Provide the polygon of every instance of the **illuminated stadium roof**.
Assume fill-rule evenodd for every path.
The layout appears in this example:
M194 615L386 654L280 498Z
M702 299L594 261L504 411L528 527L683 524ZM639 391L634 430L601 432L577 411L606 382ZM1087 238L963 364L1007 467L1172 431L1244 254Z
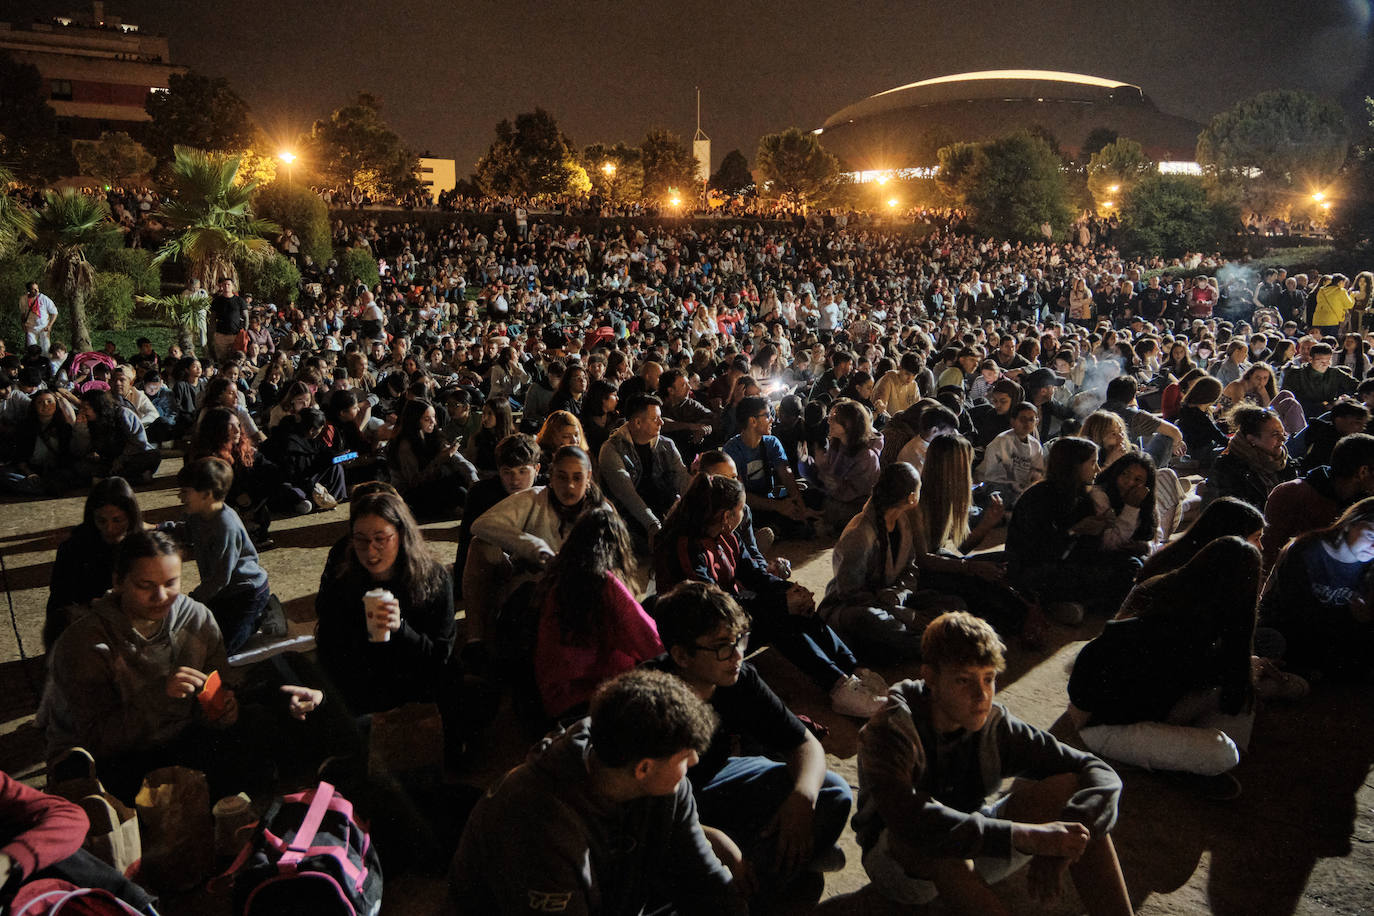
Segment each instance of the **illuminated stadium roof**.
M1157 160L1192 160L1201 125L1159 111L1138 85L1097 76L1057 71L1029 70L990 70L933 77L885 90L858 101L829 116L820 130L824 145L854 169L890 169L934 164L934 150L951 142L983 140L1023 128L1040 127L1052 133L1066 152L1075 154L1093 128L1108 128L1143 144L1148 154Z

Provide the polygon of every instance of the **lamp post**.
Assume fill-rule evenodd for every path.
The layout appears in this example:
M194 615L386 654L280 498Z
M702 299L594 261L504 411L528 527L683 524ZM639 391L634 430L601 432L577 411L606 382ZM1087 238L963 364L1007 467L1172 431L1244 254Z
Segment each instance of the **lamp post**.
M284 150L278 154L278 158L286 165L288 176L288 184L292 184L293 174L293 164L297 157L295 153L288 150Z

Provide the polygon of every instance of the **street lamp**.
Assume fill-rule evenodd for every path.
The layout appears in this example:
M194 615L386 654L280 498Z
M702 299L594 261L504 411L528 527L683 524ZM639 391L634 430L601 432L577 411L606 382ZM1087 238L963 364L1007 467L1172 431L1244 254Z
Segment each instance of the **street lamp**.
M1326 196L1324 192L1319 191L1312 194L1312 198L1314 202L1321 203L1324 201Z
M292 174L293 170L292 166L297 157L295 153L285 149L278 154L278 158L286 165L288 174L288 184L292 182Z
M1119 185L1114 184L1108 187L1109 192L1114 194L1119 191Z
M601 166L603 173L610 177L614 176L617 168L615 163L608 161Z
M891 198L887 201L888 207L894 209L898 206L899 202L895 197Z

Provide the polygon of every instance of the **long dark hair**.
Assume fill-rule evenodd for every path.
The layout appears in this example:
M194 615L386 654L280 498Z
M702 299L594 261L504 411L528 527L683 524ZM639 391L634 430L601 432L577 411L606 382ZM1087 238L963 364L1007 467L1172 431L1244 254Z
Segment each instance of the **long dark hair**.
M224 457L224 450L228 444L230 423L238 416L234 410L224 407L214 407L207 410L202 416L194 431L189 450L188 459L192 461L211 456ZM245 430L241 435L237 444L231 450L232 464L250 468L253 464L257 449Z
M1131 539L1138 541L1153 541L1157 527L1156 512L1157 468L1152 457L1140 451L1131 451L1121 456L1108 467L1099 473L1096 483L1105 491L1112 509L1119 514L1125 506L1124 498L1116 485L1121 475L1132 467L1140 467L1145 471L1148 494L1140 506L1138 522Z
M414 453L421 468L425 468L443 446L443 440L437 429L432 434L426 434L421 427L421 422L426 412L434 407L428 399L416 398L404 403L395 439L388 450L389 462L395 464L399 459L401 444L409 444Z
M414 518L402 498L393 492L379 491L352 500L349 521L350 535L358 520L367 516L374 516L392 525L398 533L398 550L394 576L397 586L407 591L405 597L410 604L421 604L437 596L442 589L450 587L449 576L445 568L434 559ZM345 561L340 568L341 575L352 574L368 575L359 562L350 539Z
M565 639L575 644L603 644L611 634L604 625L605 591L609 576L624 575L633 558L632 546L624 523L613 508L602 504L583 513L574 525L540 583L538 606L553 597L560 629Z
M100 481L93 485L84 505L82 526L95 529L95 515L98 510L106 506L112 506L122 511L128 517L128 533L143 530L142 514L134 492L126 480L122 477L114 476Z
M1253 505L1234 497L1221 497L1212 501L1180 536L1147 558L1137 577L1139 581L1182 567L1212 541L1229 536L1247 538L1264 527L1264 517Z
M1098 448L1091 440L1073 436L1062 436L1054 440L1049 449L1047 458L1046 481L1067 496L1081 495L1085 487L1078 476L1078 469L1087 461L1097 456Z
M680 538L699 539L704 537L707 526L721 513L733 509L744 501L745 492L743 487L737 480L723 476L698 474L694 477L686 490L665 518L658 542L662 545L669 545L667 549L676 549L672 545Z

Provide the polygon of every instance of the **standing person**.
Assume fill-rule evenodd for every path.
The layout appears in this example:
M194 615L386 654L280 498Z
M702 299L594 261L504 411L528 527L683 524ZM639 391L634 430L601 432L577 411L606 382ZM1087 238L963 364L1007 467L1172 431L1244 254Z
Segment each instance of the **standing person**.
M720 863L702 831L687 771L709 747L717 722L714 712L681 679L662 671L630 671L603 685L592 701L590 717L540 742L525 761L495 783L469 817L449 875L450 907L462 916L514 916L533 912L639 914L651 904L670 904L675 912L697 916L743 916L749 909L730 872Z
M230 277L223 277L219 282L218 293L210 302L210 312L214 322L213 345L213 355L218 362L228 361L235 351L235 337L247 324L248 308L243 298L235 294L235 283Z
M958 912L1004 914L1009 911L988 887L1026 866L1032 897L1044 901L1057 897L1064 872L1068 871L1089 914L1130 914L1131 904L1109 832L1115 824L1121 780L1107 764L1017 719L993 699L998 674L1005 669L1003 644L989 623L963 612L942 614L927 627L923 638L921 680L895 684L886 705L860 732L860 797L854 825L867 874L882 897L907 905L921 905L943 896ZM1008 776L1022 777L1008 793L988 802Z
M58 311L52 299L40 291L39 284L35 281L27 284L26 290L20 301L20 307L27 345L38 345L42 353L47 354L50 349L50 331L58 316Z

